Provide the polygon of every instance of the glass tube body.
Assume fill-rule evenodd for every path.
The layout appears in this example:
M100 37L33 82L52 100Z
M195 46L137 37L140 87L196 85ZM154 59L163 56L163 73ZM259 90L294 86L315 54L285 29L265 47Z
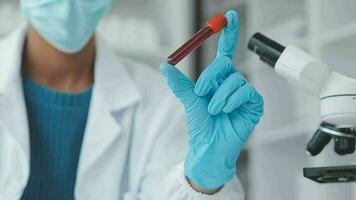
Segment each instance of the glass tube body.
M206 26L205 26L195 34L179 48L172 54L168 57L167 62L170 64L175 65L177 64L184 58L194 50L200 46L212 35L214 34L214 32L210 27Z

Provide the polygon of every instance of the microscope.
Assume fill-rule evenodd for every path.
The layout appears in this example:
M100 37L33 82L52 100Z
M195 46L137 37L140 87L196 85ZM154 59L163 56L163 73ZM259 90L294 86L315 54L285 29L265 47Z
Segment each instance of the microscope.
M248 49L258 55L261 61L266 63L273 68L277 74L285 78L287 81L320 100L320 111L321 123L306 147L307 153L311 156L317 156L330 141L334 141L334 151L339 155L352 154L355 150L356 124L356 80L345 75L335 72L328 66L301 49L294 46L289 46L285 47L260 33L255 33L248 43ZM313 167L303 169L304 177L309 178L320 183L328 183L351 182L356 181L356 165L351 165L347 166Z

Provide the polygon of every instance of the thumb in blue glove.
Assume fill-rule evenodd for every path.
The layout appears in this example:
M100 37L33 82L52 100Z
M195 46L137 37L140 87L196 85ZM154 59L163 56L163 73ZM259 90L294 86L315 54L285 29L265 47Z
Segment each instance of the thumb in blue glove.
M236 174L236 163L239 153L259 120L263 113L263 102L262 98L259 94L236 69L231 60L237 46L238 32L238 17L236 11L229 11L226 15L228 22L228 26L224 29L219 41L218 49L216 58L206 69L199 78L196 84L187 77L172 65L165 63L161 65L161 72L166 78L169 86L175 95L184 104L187 119L189 135L189 140L190 148L185 163L185 174L189 179L202 188L208 190L219 188L231 179Z

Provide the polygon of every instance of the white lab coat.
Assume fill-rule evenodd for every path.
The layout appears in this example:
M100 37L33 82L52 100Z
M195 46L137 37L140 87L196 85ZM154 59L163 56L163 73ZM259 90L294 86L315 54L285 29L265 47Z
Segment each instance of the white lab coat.
M241 186L236 178L225 185L221 191L214 195L203 195L193 190L185 180L182 164L187 150L187 134L183 109L181 105L171 93L160 75L139 63L124 60L113 55L103 42L99 40L98 44L95 71L95 81L87 124L83 140L77 175L75 190L75 199L80 200L196 200L234 200L243 199L243 194ZM30 153L28 123L21 82L21 59L26 29L25 25L0 42L0 200L19 200L26 185L29 175L29 159Z

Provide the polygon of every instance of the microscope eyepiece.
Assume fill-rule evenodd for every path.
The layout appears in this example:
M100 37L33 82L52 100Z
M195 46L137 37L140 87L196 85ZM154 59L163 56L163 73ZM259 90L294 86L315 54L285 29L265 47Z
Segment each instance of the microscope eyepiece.
M251 38L248 43L248 49L254 52L259 56L262 61L267 63L268 64L272 67L274 67L276 63L283 51L284 51L285 47L278 43L272 40L260 33L255 33Z

